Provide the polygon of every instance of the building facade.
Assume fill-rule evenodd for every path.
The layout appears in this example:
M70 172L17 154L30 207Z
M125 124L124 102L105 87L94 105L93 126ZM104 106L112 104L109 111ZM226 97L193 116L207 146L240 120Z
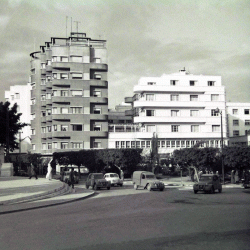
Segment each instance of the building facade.
M71 36L67 38L60 38L52 37L50 42L46 42L44 46L40 46L41 50L30 54L31 60L31 110L32 152L51 155L54 152L59 152L73 150L97 148L108 148L108 87L107 74L108 70L106 40L94 40L86 36L86 33L71 33Z
M124 125L124 129L112 129L109 134L109 148L143 148L145 152L151 149L151 140L153 136L157 136L158 140L159 154L170 154L176 149L192 147L196 145L203 147L221 147L222 141L227 146L227 124L226 113L225 88L221 83L221 76L215 76L193 75L182 69L180 72L174 74L166 75L165 74L160 77L142 77L134 88L134 96L131 98L125 98L125 102L132 103L134 118L134 122L133 126ZM116 127L113 123L111 127Z
M237 145L250 146L250 103L235 103L227 102L226 107L227 105L227 112L228 128L229 146Z
M30 108L31 100L30 102L31 90L31 84L29 83L25 85L18 85L10 86L10 90L9 91L5 91L5 100L9 102L10 102L11 106L13 106L16 102L17 104L17 112L22 114L20 117L20 122L29 124L28 125L28 126L23 127L18 136L17 141L21 142L21 153L26 153L31 150L31 128L30 123L31 119Z

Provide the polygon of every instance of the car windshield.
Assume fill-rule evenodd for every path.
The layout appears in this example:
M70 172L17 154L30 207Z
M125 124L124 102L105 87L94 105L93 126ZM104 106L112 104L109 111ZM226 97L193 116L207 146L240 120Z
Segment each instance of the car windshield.
M110 174L110 177L119 177L118 174Z
M212 180L212 176L201 176L200 179L200 181L205 181Z
M95 176L94 174L94 179L103 179L103 174L96 174Z
M146 178L149 179L155 179L155 175L146 175Z

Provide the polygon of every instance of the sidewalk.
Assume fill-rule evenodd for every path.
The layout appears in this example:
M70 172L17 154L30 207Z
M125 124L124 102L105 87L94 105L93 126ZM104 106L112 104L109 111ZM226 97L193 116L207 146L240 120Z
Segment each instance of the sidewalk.
M73 193L71 188L66 184L58 180L48 180L44 178L33 179L28 179L28 177L0 177L0 214L21 211L38 208L50 206L70 202L88 197L94 194L94 192L80 188L75 188L76 193Z

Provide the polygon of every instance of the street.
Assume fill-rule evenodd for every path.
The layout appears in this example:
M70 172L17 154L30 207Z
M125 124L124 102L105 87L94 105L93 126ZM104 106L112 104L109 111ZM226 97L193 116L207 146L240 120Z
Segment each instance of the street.
M192 190L167 189L162 192L157 191L135 190L130 186L123 187L113 187L109 190L97 190L98 194L91 198L62 205L8 214L0 215L0 239L1 249L33 249L37 250L48 249L183 249L211 249L239 250L250 249L250 190L231 188L223 189L222 193L208 194L199 193L195 195Z

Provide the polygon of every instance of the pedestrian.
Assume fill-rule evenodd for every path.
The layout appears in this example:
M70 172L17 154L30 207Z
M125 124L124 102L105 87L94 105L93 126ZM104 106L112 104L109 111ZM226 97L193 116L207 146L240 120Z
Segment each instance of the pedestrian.
M231 172L231 183L234 184L235 182L235 173L233 169Z
M74 169L72 166L71 169L69 177L69 186L72 186L73 190L74 188L75 179L74 176Z
M51 180L52 178L52 165L51 167L52 158L48 164L47 170L46 179Z
M30 173L29 179L30 179L34 176L37 180L38 179L35 167L31 162Z

